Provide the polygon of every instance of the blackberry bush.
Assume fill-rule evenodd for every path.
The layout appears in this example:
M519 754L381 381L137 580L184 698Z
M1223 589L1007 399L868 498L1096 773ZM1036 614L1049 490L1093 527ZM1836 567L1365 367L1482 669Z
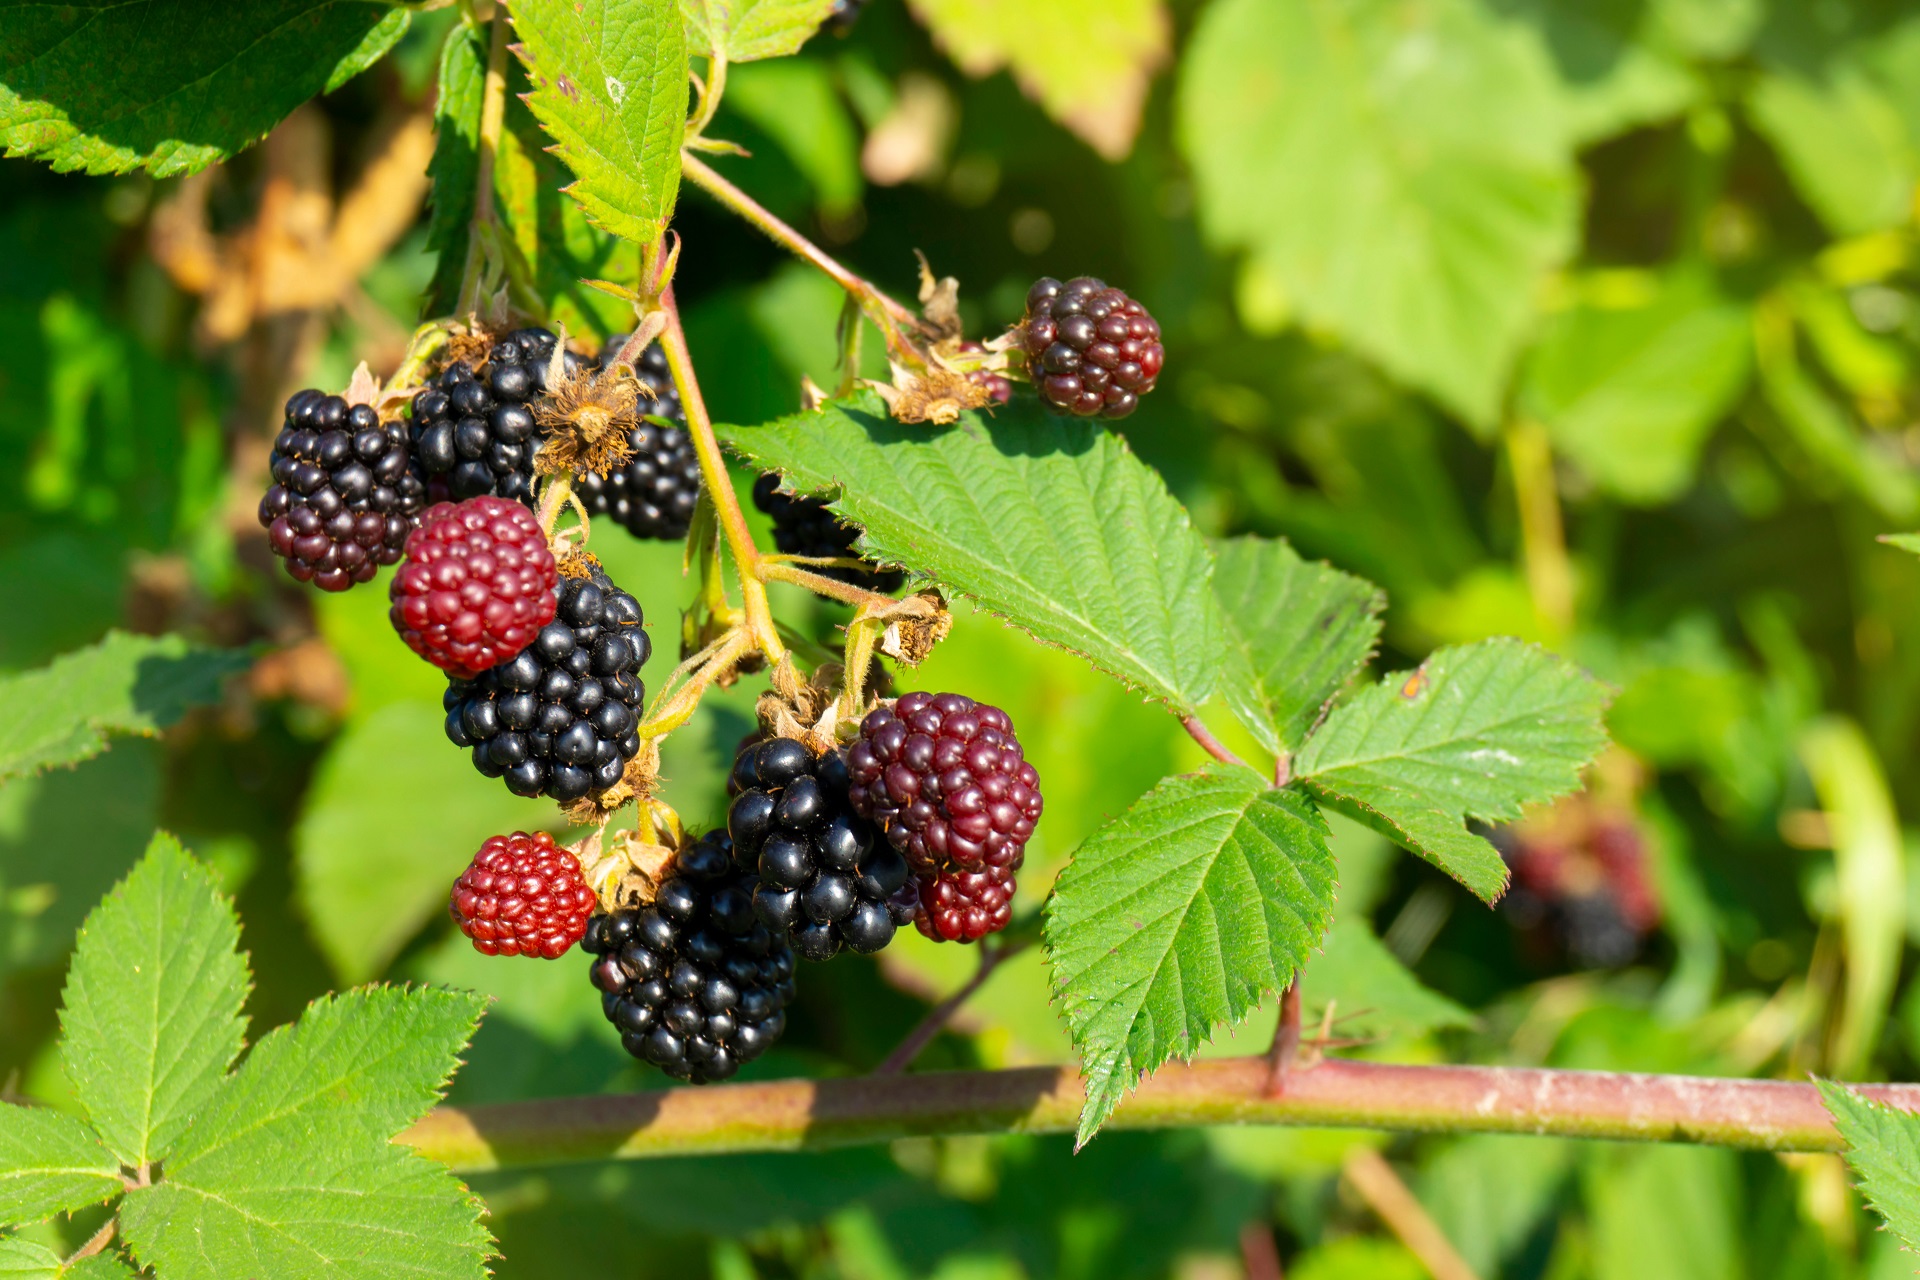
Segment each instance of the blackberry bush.
M510 332L495 342L477 371L465 361L453 361L413 402L413 447L430 482L439 484L455 501L489 494L532 505L533 460L539 444L533 404L544 394L557 337L543 328L526 328ZM576 375L588 366L570 350L561 357L567 373Z
M594 917L587 925L582 947L597 957L589 970L607 1018L619 1031L625 1051L678 1079L701 1085L727 1079L777 1041L786 1027L786 1008L795 994L793 950L756 917L752 903L753 877L738 870L726 835L710 832L682 850L651 905Z
M728 829L739 865L759 878L753 901L760 918L778 933L789 937L802 958L827 961L843 947L870 954L883 949L914 913L907 862L850 806L846 763L837 751L815 756L798 740L776 737L748 745L737 755L729 781Z
M556 959L581 940L598 900L583 879L579 861L572 853L557 846L550 834L516 832L487 839L451 890L449 908L459 928L482 954Z
M558 579L554 558L535 518L525 507L504 499L485 496L432 507L407 543L407 559L390 586L391 621L405 643L423 658L457 676L468 680L525 649L556 612Z
M858 557L854 548L860 530L839 520L822 500L781 492L779 475L767 472L757 479L752 492L753 503L772 518L774 544L783 554L821 558ZM869 568L821 567L813 571L834 579L871 590L890 593L898 590L906 578L903 572L864 562Z
M585 574L561 578L556 615L518 655L470 680L453 678L444 699L447 736L458 746L470 748L475 768L485 776L503 778L509 790L524 796L545 795L567 803L605 790L620 781L626 765L639 751L638 727L646 694L638 673L652 652L641 608L633 596L615 587L598 565L589 565Z
M1064 284L1050 277L1037 281L1028 292L1026 315L1019 329L1029 374L1047 404L1059 411L1081 417L1124 418L1133 412L1142 396L1153 390L1165 359L1158 325L1140 304L1122 291L1092 277L1078 277Z
M332 592L371 579L380 567L397 562L425 504L426 490L410 456L406 431L399 423L382 423L372 406L350 405L344 398L311 389L298 392L286 403L284 425L275 440L270 465L273 483L259 504L258 515L272 548L292 577Z
M648 345L634 371L651 398L640 406L647 415L667 419L669 426L644 420L628 432L629 459L607 475L588 472L578 478L575 488L591 516L608 516L638 539L675 540L686 537L701 488L700 467L664 354L657 345ZM615 338L602 353L603 364L621 347L623 339Z

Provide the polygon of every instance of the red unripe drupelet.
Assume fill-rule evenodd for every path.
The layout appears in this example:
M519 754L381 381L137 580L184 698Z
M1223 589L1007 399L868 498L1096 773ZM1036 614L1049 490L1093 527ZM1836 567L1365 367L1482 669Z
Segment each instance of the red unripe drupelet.
M454 504L435 504L407 541L405 562L392 581L390 619L403 640L420 656L455 676L469 680L524 650L557 612L557 565L535 516L520 503L493 496L479 496Z
M517 833L489 838L451 889L450 910L462 932L472 940L476 949L487 955L525 956L556 959L581 939L598 900L585 882L577 859L571 853L556 846L549 833Z

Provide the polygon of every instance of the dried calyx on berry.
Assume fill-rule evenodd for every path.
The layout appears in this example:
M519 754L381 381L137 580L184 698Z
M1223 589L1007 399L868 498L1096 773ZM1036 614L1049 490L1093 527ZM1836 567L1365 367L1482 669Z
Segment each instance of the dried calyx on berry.
M400 423L383 424L371 405L349 405L344 398L310 389L298 392L286 402L284 427L275 439L270 465L273 483L259 505L258 516L275 554L283 559L290 576L332 592L372 579L379 567L397 562L426 502L426 487L410 456L406 431Z
M728 829L739 866L759 877L753 904L760 918L778 933L789 937L802 958L824 962L844 947L863 953L876 953L891 941L897 928L913 918L916 896L906 861L850 806L846 763L837 751L816 756L795 739L778 737L747 745L737 756L729 781Z
M641 608L632 596L616 587L588 557L565 568L585 570L561 577L556 615L518 655L470 680L452 679L445 699L447 736L458 745L471 748L474 765L486 777L503 777L509 790L524 796L546 795L564 803L604 791L621 780L627 763L639 753L638 728L646 694L638 673L652 652Z
M1017 330L1026 354L1028 373L1046 403L1060 412L1086 417L1123 418L1136 409L1139 397L1152 391L1165 359L1158 325L1140 304L1121 291L1091 277L1079 277L1064 283L1044 277L1029 289L1026 316Z
M426 660L456 676L470 679L523 651L556 614L558 577L555 562L539 523L525 507L505 499L485 496L431 507L408 541L406 561L390 584L390 619L405 643Z
M768 472L757 478L752 494L755 505L772 518L775 547L784 555L824 559L859 557L854 545L861 534L857 526L842 522L822 500L781 492L779 474ZM864 561L870 568L830 567L810 567L812 572L870 590L887 593L897 591L906 580L903 572Z
M541 327L512 331L495 342L478 370L465 361L454 361L413 402L413 448L431 484L444 485L445 495L457 500L488 494L533 505L532 483L538 439L534 405L548 390L549 370L557 342L555 335ZM572 377L589 367L586 361L569 350L562 355L563 370Z
M584 881L579 860L568 850L558 847L549 834L517 832L487 839L451 890L449 909L459 928L482 954L556 959L580 941L598 899Z
M673 384L663 351L651 343L640 357L634 373L645 393L637 407L645 417L627 432L628 459L603 475L590 471L578 476L574 488L591 516L609 516L636 538L677 541L687 535L702 483L699 462L686 426L681 400ZM610 362L625 340L618 336L609 341L601 356L602 365ZM666 419L666 426L649 418Z
M727 836L709 832L681 851L650 905L594 917L588 923L582 947L597 957L590 969L591 981L602 994L603 1012L620 1033L623 1046L633 1056L656 1065L673 1078L701 1084L727 1079L773 1044L786 1028L786 1008L795 994L793 949L756 917L752 904L753 877L737 870Z

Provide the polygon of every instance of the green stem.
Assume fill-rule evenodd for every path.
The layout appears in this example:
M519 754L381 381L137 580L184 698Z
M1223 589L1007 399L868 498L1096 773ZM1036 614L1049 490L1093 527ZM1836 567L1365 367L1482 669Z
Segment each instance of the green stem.
M1269 1068L1264 1056L1166 1065L1144 1080L1107 1123L1111 1129L1154 1129L1225 1124L1322 1126L1432 1133L1482 1132L1688 1143L1762 1150L1838 1151L1843 1145L1811 1083L1471 1066L1405 1066L1332 1059L1292 1071L1283 1097L1266 1097ZM460 1172L657 1156L833 1148L928 1135L1072 1132L1084 1101L1082 1082L1072 1067L775 1081L436 1109L398 1139ZM1860 1091L1875 1100L1920 1112L1920 1085L1868 1085Z
M499 141L503 131L506 95L508 43L510 24L505 0L497 0L491 24L491 37L478 134L474 208L456 313L462 317L480 309L479 293L484 255L484 228L491 228L496 218L493 185Z
M1196 714L1188 714L1180 717L1180 724L1208 754L1224 763L1244 766L1245 762L1218 740Z

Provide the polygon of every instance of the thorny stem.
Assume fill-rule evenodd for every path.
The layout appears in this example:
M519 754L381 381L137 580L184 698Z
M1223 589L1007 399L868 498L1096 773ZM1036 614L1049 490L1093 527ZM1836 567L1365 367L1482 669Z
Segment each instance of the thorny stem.
M1301 1040L1301 996L1297 973L1295 979L1281 996L1280 1018L1267 1058L1269 1070L1266 1096L1278 1098L1284 1094L1289 1074L1293 1066Z
M902 1073L934 1039L970 997L982 987L1001 963L1024 950L1030 943L1023 940L1008 944L982 945L975 974L969 980L926 1015L871 1073L875 1076L887 1076Z
M1214 758L1224 763L1239 765L1246 764L1238 756L1218 741L1197 715L1190 713L1180 717L1180 724L1196 742Z
M1434 1280L1479 1280L1474 1272L1387 1161L1373 1148L1355 1147L1347 1157L1342 1170L1349 1184L1354 1188L1408 1250L1420 1261Z
M463 316L480 309L479 290L485 238L481 229L490 228L496 219L493 187L498 145L503 131L506 97L508 44L510 23L505 0L497 0L491 22L491 38L483 94L477 149L474 208L456 313Z
M840 715L850 719L861 710L876 639L883 626L877 619L857 618L848 625L843 661L843 687ZM983 964L986 952L982 950Z
M572 496L572 478L565 474L556 474L550 477L541 494L537 517L543 533L551 539L561 511L567 507Z
M764 569L729 474L697 381L671 284L660 294L660 306L668 320L659 340L680 397L687 424L700 463L703 484L714 503L717 518L739 572L748 632L769 663L776 663L786 652L775 627L764 584Z
M99 1254L110 1244L117 1230L117 1217L110 1219L101 1227L77 1250L66 1261L65 1266L69 1267L84 1259Z
M677 669L675 675L692 668L683 685L654 709L652 717L638 726L635 732L643 739L661 737L686 723L694 714L706 688L735 665L744 654L753 647L753 637L743 628L732 630L713 646Z
M1114 1112L1108 1129L1158 1129L1223 1124L1327 1126L1432 1133L1485 1132L1703 1144L1761 1150L1838 1151L1843 1145L1813 1085L1797 1082L1470 1066L1407 1066L1328 1058L1292 1074L1284 1097L1266 1098L1267 1062L1259 1056L1161 1066ZM734 1084L436 1109L399 1140L463 1172L587 1161L731 1152L818 1149L891 1141L908 1135L1073 1132L1085 1097L1081 1079L1070 1066L993 1071L940 1072ZM1870 1099L1920 1112L1920 1085L1863 1085L1858 1090Z
M683 151L682 172L688 179L785 248L819 270L855 298L885 331L889 322L913 328L918 322L912 311L848 269L694 155Z
M889 607L897 603L893 597L867 590L799 567L790 560L771 560L763 557L760 562L760 572L763 580L784 582L805 588L819 595L860 608L872 609Z

